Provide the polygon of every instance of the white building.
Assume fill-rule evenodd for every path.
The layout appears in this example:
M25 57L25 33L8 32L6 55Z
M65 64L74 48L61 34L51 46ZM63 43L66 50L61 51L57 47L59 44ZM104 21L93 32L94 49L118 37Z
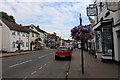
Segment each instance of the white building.
M42 30L42 28L41 30L39 26L36 27L37 30L40 35L41 40L40 43L41 41L41 46L43 47L47 46L45 44L45 31Z
M2 24L0 22L0 53L2 49Z
M95 3L97 7L98 13L98 15L94 18L96 18L95 23L96 23L93 29L94 29L95 33L96 37L95 35L96 41L95 40L96 44L96 49L97 53L101 53L105 55L109 55L109 59L113 59L114 60L119 63L120 61L120 10L118 10L115 12L112 11L108 9L108 2L99 2L99 0L95 0ZM119 8L120 6L120 5L118 6ZM111 58L110 57L111 54ZM102 58L104 58L103 56Z
M17 39L18 40L22 40L23 42L23 44L21 44L20 49L23 50L28 50L28 32L19 25L15 24L11 22L9 22L5 20L0 20L0 22L2 25L2 50L1 48L2 51L13 52L18 50L18 44L16 44Z

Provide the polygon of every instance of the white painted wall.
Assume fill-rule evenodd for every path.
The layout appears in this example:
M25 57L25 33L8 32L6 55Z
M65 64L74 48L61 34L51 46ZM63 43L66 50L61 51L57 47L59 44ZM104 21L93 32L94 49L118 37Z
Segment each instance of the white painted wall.
M114 56L116 57L114 57L116 61L120 61L120 37L117 36L118 34L116 31L120 30L120 26L113 28L113 33L114 37L113 35L114 39L114 49L115 55ZM119 35L120 35L120 34L119 33Z
M0 23L2 23L2 50L6 51L10 51L10 30L0 19Z
M18 31L11 30L10 35L10 52L13 52L18 50L17 46L19 45L17 44L15 44L15 48L13 48L13 42L16 42L18 40L23 40L24 43L22 44L21 44L20 48L21 46L21 50L28 50L28 46L26 46L26 42L28 42L28 37L26 37L26 34L28 33L20 32L20 35L17 35ZM12 32L15 32L16 35L12 35ZM25 36L23 36L24 33ZM24 44L24 46L22 45Z
M7 51L7 52L13 52L19 49L17 47L19 45L15 44L15 48L13 48L13 44L12 44L14 42L16 43L17 40L21 39L22 40L24 41L24 47L21 46L21 49L23 49L23 50L28 50L28 47L26 46L26 42L28 42L28 37L26 37L26 34L28 34L28 33L20 32L20 36L17 35L17 33L18 31L11 30L0 20L0 23L2 23L2 38L0 37L0 41L2 41L2 49L3 51ZM15 32L16 35L12 35L12 32ZM22 36L23 33L25 34L25 37ZM0 30L1 30L1 27L0 27ZM0 32L1 33L1 31ZM2 39L2 40L1 40Z
M0 27L0 52L2 49L2 23L0 23L1 24Z

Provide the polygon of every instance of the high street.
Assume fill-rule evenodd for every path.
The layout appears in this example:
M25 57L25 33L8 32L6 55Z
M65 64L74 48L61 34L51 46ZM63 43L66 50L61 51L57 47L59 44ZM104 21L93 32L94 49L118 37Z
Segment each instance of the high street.
M70 62L71 61L65 61L59 60L61 61L55 61L54 58L55 50L50 50L40 53L35 53L26 55L22 55L6 58L2 59L2 77L5 78L23 78L25 80L27 78L66 78Z

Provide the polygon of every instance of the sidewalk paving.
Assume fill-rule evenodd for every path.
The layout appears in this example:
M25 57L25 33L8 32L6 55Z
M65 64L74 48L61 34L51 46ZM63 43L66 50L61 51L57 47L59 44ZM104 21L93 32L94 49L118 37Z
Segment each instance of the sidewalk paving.
M117 80L116 79L118 80L118 70L120 71L118 68L119 66L113 63L103 63L97 59L93 55L88 53L89 52L84 51L83 56L84 54L84 74L82 74L81 61L81 52L78 48L75 52L75 49L72 54L72 58L70 67L68 76L68 80L72 78L87 78L91 79L95 78L99 79L102 78L106 79L109 78L113 79L111 78L117 78L113 80Z
M47 50L51 50L53 49L46 49L46 50L42 50L30 51L19 52L15 52L5 53L0 53L0 58L13 56L21 55L30 54L34 53L43 52Z

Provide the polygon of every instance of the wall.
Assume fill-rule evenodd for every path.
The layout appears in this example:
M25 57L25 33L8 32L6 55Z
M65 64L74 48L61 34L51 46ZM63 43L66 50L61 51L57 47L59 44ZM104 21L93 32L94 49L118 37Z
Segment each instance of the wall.
M33 40L34 43L35 39L40 38L40 36L39 34L37 38L35 33L34 32L34 37L32 37L32 32L29 32L29 51L30 49L30 44ZM35 45L33 45L32 48L33 51L35 46Z
M11 30L10 35L10 52L13 52L18 50L17 46L19 45L17 44L15 44L15 48L13 48L13 42L16 42L18 40L22 40L24 43L24 48L22 43L20 47L21 49L22 50L28 50L28 47L26 46L26 42L28 42L28 37L26 37L26 34L28 33L20 32L19 31L20 35L17 35L18 31ZM15 32L16 35L12 35L12 32ZM22 35L25 34L25 36Z
M2 23L0 23L0 52L2 49Z
M25 35L28 35L28 33L22 32L20 32L20 39L23 40L24 44L24 48L21 43L21 50L28 50L28 46L25 44L28 43L28 36ZM24 34L25 36L22 35Z
M0 19L0 23L2 23L2 50L5 51L10 51L10 30Z

